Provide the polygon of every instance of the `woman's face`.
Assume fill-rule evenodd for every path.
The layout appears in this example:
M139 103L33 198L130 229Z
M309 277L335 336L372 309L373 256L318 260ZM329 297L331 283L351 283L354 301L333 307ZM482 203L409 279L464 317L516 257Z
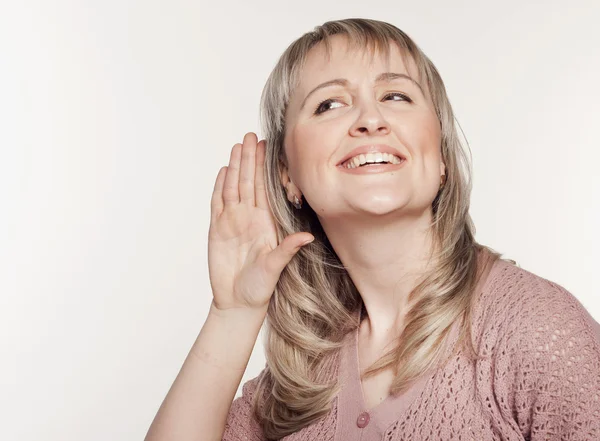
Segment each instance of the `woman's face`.
M370 66L367 53L346 51L346 40L342 35L333 37L331 59L327 62L322 44L312 48L301 73L299 85L292 94L286 115L286 130L284 146L289 168L283 167L281 177L284 186L291 179L287 195L302 195L321 219L353 216L359 214L381 215L396 211L403 216L419 216L429 209L439 189L441 175L445 169L441 157L441 134L440 125L425 85L421 84L427 95L411 80L402 77L375 81L383 73L405 74L420 82L414 65L405 66L396 45L392 45L389 66L382 55L374 58ZM405 161L400 167L388 166L375 173L366 173L367 164L351 172L339 165L340 161L358 146L389 145L404 157ZM316 89L320 85L335 79L344 79L348 84L336 84Z

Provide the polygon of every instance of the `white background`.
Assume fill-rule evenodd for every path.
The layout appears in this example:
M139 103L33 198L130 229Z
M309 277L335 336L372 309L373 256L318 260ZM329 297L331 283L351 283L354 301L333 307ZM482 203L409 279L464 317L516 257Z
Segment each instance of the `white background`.
M409 34L438 67L473 154L474 178L472 214L477 226L477 240L518 261L523 268L563 285L582 302L596 320L600 320L600 241L598 109L600 98L600 3L596 1L437 1L335 2L221 1L216 4L188 1L61 1L4 3L0 8L0 342L1 438L6 440L115 441L142 439L205 320L211 300L207 261L207 238L212 188L219 168L227 164L231 147L249 130L258 134L258 101L264 82L283 50L296 38L327 20L354 17L374 18L391 22ZM262 338L254 349L243 382L257 375L264 365Z

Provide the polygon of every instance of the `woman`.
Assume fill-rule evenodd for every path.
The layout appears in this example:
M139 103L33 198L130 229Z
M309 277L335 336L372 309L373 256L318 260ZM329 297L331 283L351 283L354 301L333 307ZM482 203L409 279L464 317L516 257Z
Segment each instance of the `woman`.
M209 247L209 267L214 299L206 322L151 428L147 439L424 440L588 440L600 438L600 327L566 288L528 272L476 241L469 212L470 168L456 131L452 109L437 69L406 34L390 24L365 18L327 22L293 42L280 59L266 83L261 105L266 141L249 132L232 150L229 166L219 170L213 195ZM232 402L265 316L267 321L265 370L243 385L243 395Z

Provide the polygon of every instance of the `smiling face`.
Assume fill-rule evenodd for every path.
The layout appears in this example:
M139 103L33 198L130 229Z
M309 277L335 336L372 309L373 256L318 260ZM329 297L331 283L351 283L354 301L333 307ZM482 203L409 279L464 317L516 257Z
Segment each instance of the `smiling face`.
M359 214L382 215L396 211L401 214L419 216L429 209L439 189L441 175L445 169L441 156L441 128L426 86L420 80L412 59L406 67L396 44L390 46L389 65L383 54L376 55L370 64L367 52L349 49L344 35L334 35L331 40L331 58L327 61L325 48L320 43L310 50L287 109L284 145L288 165L282 166L281 179L290 197L302 195L320 218L333 218ZM364 166L349 171L338 163L358 146L387 145L401 154L407 160L399 166ZM342 79L324 87L317 87L324 83Z

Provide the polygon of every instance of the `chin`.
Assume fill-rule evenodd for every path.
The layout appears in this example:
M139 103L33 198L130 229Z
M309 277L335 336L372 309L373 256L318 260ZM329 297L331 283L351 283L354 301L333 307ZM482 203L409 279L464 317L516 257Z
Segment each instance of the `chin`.
M375 215L384 215L400 211L406 206L406 201L401 201L397 199L390 200L385 198L384 200L370 201L366 201L360 204L355 205L355 209L356 209L364 213L369 213Z

